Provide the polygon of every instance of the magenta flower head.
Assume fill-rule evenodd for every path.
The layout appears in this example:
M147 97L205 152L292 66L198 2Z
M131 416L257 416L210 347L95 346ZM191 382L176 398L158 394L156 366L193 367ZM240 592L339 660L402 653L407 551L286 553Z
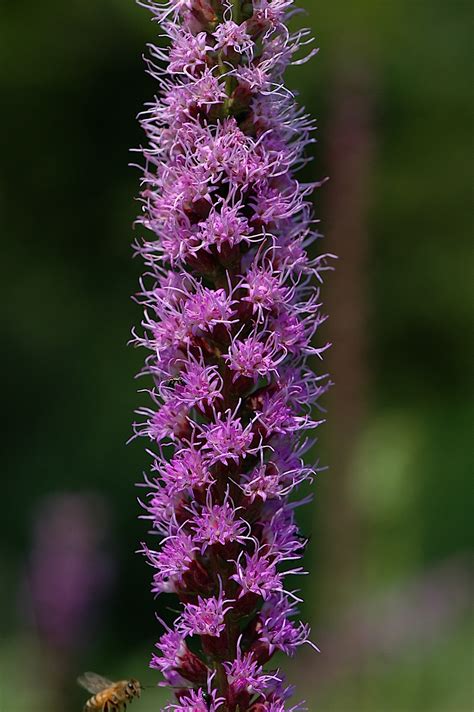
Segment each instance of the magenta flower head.
M135 247L146 264L138 299L144 310L141 332L135 334L135 343L149 351L142 374L151 378L150 403L138 411L135 434L146 438L153 461L143 504L157 543L142 546L153 569L153 593L174 593L182 605L174 626L162 633L151 664L175 690L177 700L165 709L268 712L285 711L291 690L268 664L276 650L291 655L308 640L309 628L297 620L297 597L289 582L293 575L304 573L299 565L306 544L295 521L295 488L315 475L316 467L304 463L303 456L311 444L310 434L321 422L313 418L314 406L330 385L327 376L314 374L307 360L324 352L312 342L323 319L317 286L327 265L327 255L309 258L307 250L316 238L310 196L316 184L300 183L296 177L314 126L282 81L286 66L306 61L315 51L299 51L310 42L306 29L292 35L286 23L295 10L293 0L169 0L168 4L145 2L169 40L167 49L150 46L149 72L159 81L159 95L140 117L146 136L139 222L151 235Z

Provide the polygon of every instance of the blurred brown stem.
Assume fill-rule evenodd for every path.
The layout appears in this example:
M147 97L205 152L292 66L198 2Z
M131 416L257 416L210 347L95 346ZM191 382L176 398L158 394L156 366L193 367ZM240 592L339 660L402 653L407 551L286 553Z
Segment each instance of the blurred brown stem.
M325 213L327 226L326 249L339 257L335 270L325 288L325 305L330 318L328 324L329 340L334 344L327 357L328 369L335 384L327 399L329 417L327 434L329 471L322 486L321 527L322 565L319 579L322 589L322 604L326 613L348 603L359 565L360 532L358 519L351 496L351 475L355 451L366 414L368 378L367 369L367 294L368 214L373 154L373 104L370 77L366 68L357 68L341 65L334 81L332 107L328 119L327 139L329 184Z

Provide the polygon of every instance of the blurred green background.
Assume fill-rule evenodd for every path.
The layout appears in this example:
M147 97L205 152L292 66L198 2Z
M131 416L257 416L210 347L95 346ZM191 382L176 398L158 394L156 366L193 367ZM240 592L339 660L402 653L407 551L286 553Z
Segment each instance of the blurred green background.
M315 198L327 249L340 258L322 293L330 316L325 335L335 344L326 362L337 384L326 403L330 421L320 432L317 456L330 465L315 485L316 498L300 518L305 533L311 535L303 612L323 653L304 651L286 666L310 712L467 712L473 708L469 554L472 549L469 426L473 410L469 319L473 288L469 268L472 93L469 88L471 4L468 0L342 0L335 2L302 1L322 52L315 61L289 71L289 83L319 122L318 142L305 178L331 177ZM149 588L150 571L135 551L145 534L134 485L148 464L142 442L127 445L133 409L141 403L133 377L144 355L126 346L130 328L141 316L129 297L136 289L140 266L130 252L138 179L128 149L143 141L135 116L157 88L144 72L141 56L147 42L156 40L157 28L131 0L2 0L0 7L1 166L0 227L3 238L3 389L5 414L0 552L0 712L67 712L81 709L84 697L74 684L76 675L88 668L115 678L133 675L152 685L158 678L146 666L160 627L153 614L168 615L172 600L153 601ZM85 610L83 622L71 621L71 641L58 640L53 629L61 619L61 590L70 582L78 599L65 618ZM148 689L135 712L157 710L167 697L161 690ZM90 565L90 586L74 585L79 573L68 569L75 557ZM46 582L38 583L38 567L45 558ZM79 542L81 526L89 544Z

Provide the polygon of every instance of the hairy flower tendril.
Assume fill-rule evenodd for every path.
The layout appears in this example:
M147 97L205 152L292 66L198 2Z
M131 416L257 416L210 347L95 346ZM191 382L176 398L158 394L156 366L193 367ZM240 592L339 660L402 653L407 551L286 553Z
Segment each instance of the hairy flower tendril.
M284 85L283 76L288 64L299 64L313 55L307 30L289 31L288 21L295 11L293 0L143 0L168 38L166 46L151 46L147 62L150 74L159 81L159 95L140 116L148 142L143 150L142 211L138 221L149 235L134 246L146 265L136 299L144 309L141 331L134 332L134 342L149 351L142 374L153 380L148 392L152 401L139 409L134 436L145 437L153 460L141 503L158 539L152 548L141 548L153 570L152 592L176 594L182 606L173 626L160 636L151 664L175 690L176 700L164 709L186 712L277 712L300 709L287 704L291 692L279 672L266 667L276 650L291 655L309 639L309 627L296 619L298 597L287 585L293 575L304 573L299 565L307 541L299 534L292 493L305 480L312 481L318 469L302 461L311 444L306 435L323 421L313 419L313 408L330 385L326 375L313 373L307 358L322 355L326 347L313 344L318 327L324 320L317 288L328 265L328 255L308 256L308 249L319 236L315 230L310 195L317 185L298 182L296 173L306 162L305 153L314 125Z

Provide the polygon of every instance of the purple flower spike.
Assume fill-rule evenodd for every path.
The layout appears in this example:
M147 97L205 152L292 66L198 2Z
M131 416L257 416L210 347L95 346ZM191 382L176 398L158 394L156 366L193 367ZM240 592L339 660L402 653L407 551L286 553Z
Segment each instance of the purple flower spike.
M309 627L296 619L298 598L288 585L291 575L304 573L298 565L306 544L296 524L294 492L303 481L313 479L318 469L302 461L311 444L307 434L323 422L312 418L314 406L330 385L326 375L313 373L307 359L322 355L326 347L314 345L314 335L323 320L318 288L330 256L308 257L307 249L316 240L310 195L317 185L298 182L296 173L306 162L305 153L314 125L282 83L287 65L300 64L316 52L297 54L310 43L306 29L291 33L286 23L295 10L293 0L143 0L169 39L168 47L151 46L148 68L160 84L159 95L140 116L146 139L139 222L151 235L135 247L146 264L137 299L144 309L141 333L135 333L135 343L149 350L143 371L154 382L149 391L151 402L139 409L134 435L147 438L154 463L145 481L144 517L150 520L160 544L142 549L154 570L152 591L176 594L182 607L173 628L162 635L151 663L174 689L178 700L165 710L217 712L276 712L301 709L287 706L291 692L278 672L265 667L277 650L291 656L309 638Z

